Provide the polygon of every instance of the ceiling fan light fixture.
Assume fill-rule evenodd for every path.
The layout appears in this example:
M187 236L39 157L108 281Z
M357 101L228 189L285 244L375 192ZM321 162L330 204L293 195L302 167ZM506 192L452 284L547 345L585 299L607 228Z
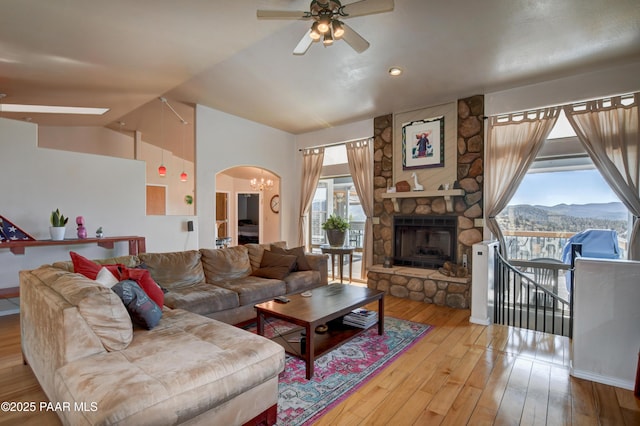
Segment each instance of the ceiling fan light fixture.
M333 44L334 40L333 36L332 36L331 32L328 32L324 34L323 43L325 46L329 46Z
M322 36L319 30L318 29L318 21L314 22L311 28L311 31L309 35L311 39L312 39L315 41L320 40L320 39Z
M333 20L332 22L333 34L334 38L338 39L342 37L343 36L345 31L344 28L343 23L338 20Z
M322 16L318 19L317 23L318 23L317 29L320 33L325 34L330 31L331 25L331 20L329 16Z

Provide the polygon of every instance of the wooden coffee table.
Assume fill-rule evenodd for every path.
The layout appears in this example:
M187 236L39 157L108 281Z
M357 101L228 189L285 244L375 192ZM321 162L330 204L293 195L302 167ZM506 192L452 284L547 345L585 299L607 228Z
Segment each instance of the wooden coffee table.
M331 284L311 290L312 296L304 297L299 294L288 296L291 302L282 304L274 301L263 302L255 306L257 311L257 333L264 336L264 323L267 318L277 318L304 327L294 329L272 338L284 347L286 352L304 360L306 365L306 379L312 379L314 372L314 362L316 358L346 342L365 331L365 329L350 326L342 323L342 317L355 309L378 300L378 334L382 335L384 331L384 292L354 285ZM315 333L316 326L327 324L329 328L326 333ZM304 347L299 343L303 329L306 333L306 343Z

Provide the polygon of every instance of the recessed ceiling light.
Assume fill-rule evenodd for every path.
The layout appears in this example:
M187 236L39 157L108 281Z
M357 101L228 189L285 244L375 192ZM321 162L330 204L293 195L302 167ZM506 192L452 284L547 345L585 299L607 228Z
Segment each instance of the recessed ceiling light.
M401 75L403 71L401 68L397 67L391 67L388 71L391 76L397 76Z
M58 106L36 105L12 104L6 104L2 103L0 106L0 112L14 112L37 113L75 114L88 115L102 115L107 112L109 108L76 107Z

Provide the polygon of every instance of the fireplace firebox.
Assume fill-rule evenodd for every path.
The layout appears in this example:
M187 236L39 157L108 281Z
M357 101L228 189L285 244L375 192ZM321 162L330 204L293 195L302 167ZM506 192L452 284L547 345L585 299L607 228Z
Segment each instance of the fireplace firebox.
M421 268L434 269L441 268L446 261L456 263L457 231L457 217L453 216L425 215L394 215L393 220L394 243L393 248L393 263L397 266L408 266Z

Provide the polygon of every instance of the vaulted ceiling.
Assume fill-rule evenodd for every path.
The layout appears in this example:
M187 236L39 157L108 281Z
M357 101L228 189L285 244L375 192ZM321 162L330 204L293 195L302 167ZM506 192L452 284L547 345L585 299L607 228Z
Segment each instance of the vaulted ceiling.
M327 48L315 43L304 56L294 56L291 52L311 24L307 21L257 20L256 9L309 10L309 0L3 0L0 4L0 93L8 94L0 103L16 103L107 107L111 110L100 117L30 114L28 119L41 124L121 127L117 122L124 121L124 130L138 130L147 135L153 134L160 117L158 96L165 96L191 123L194 117L189 107L198 103L292 133L301 133L389 113L433 105L476 94L490 92L640 60L640 2L636 0L486 0L482 1L396 0L393 12L350 18L346 22L372 45L359 55L342 40ZM389 67L400 66L405 72L399 77L388 76ZM4 117L27 119L25 114L2 113Z

